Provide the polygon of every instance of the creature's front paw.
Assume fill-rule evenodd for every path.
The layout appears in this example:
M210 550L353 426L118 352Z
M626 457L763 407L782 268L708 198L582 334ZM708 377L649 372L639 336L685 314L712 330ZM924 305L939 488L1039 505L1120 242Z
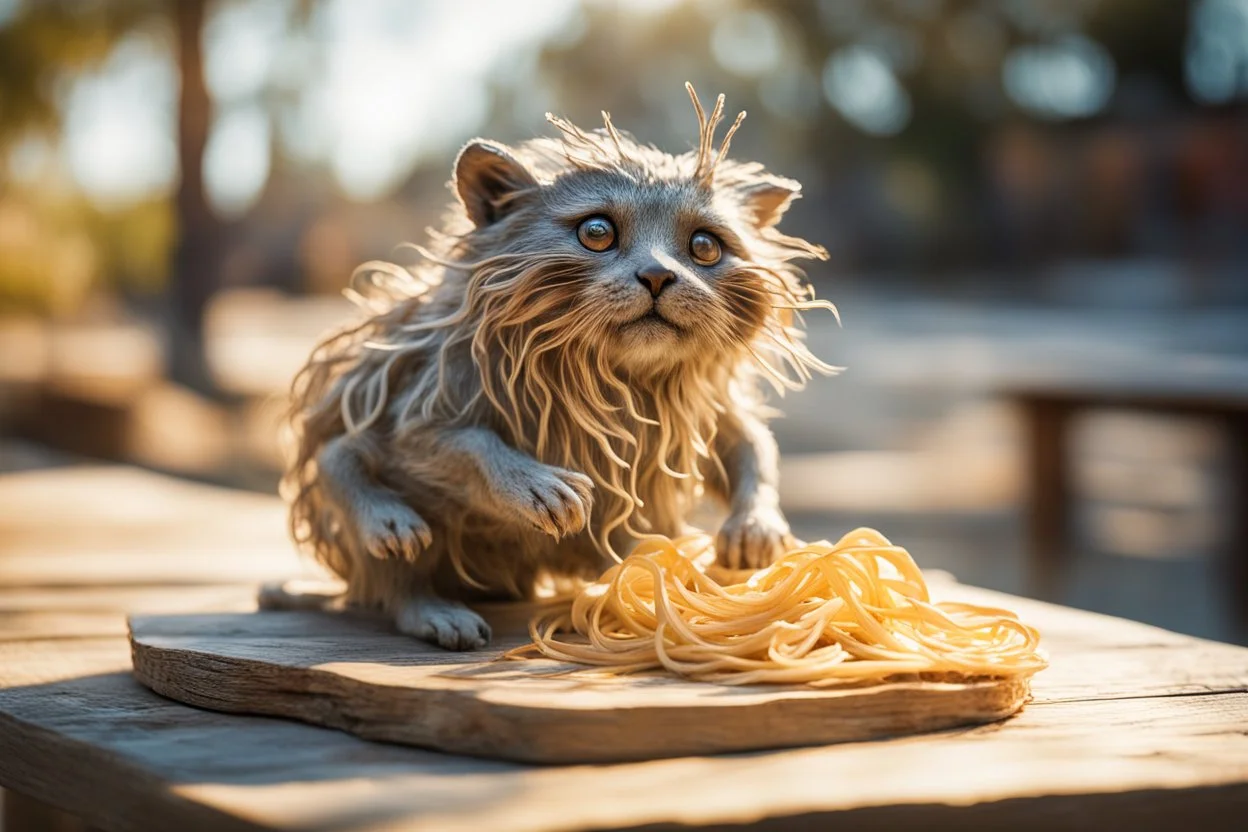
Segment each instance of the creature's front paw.
M402 632L448 650L471 650L484 648L489 642L492 634L489 626L479 615L458 602L435 597L423 597L407 601L396 615L396 626Z
M593 483L589 476L558 467L537 463L533 467L518 473L507 482L504 497L511 510L522 519L539 530L557 539L581 531L589 521L592 504Z
M753 507L733 514L722 525L716 540L716 549L718 564L733 569L758 569L766 566L794 544L787 521L777 507Z
M397 501L376 502L362 508L358 517L359 529L362 543L371 556L381 559L401 559L411 562L415 561L421 552L432 543L432 531L424 519L408 506Z

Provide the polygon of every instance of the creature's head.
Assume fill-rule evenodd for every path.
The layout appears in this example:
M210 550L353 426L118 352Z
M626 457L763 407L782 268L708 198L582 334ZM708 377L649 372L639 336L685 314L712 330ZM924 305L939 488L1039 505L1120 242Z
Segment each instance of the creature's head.
M675 157L618 132L604 112L604 128L588 133L558 118L547 116L561 132L560 140L540 139L512 147L481 139L468 143L456 161L454 186L472 229L464 239L476 258L498 258L496 271L472 288L489 292L491 284L506 280L510 302L501 297L483 306L483 324L495 331L508 329L517 318L544 330L574 349L591 343L612 366L633 375L663 372L689 362L738 361L759 340L795 344L786 330L792 310L810 301L790 261L800 257L824 257L823 249L780 233L775 227L801 188L796 181L766 173L760 165L726 160L729 142L745 114L739 116L716 149L714 133L723 113L723 96L708 116L689 87L699 121L698 149Z
M806 350L795 311L834 306L814 299L793 260L826 256L820 247L780 233L777 224L799 191L797 183L725 157L742 112L716 148L714 131L724 115L722 95L708 116L689 86L699 125L697 149L674 157L617 131L604 112L604 128L589 133L553 116L560 139L539 139L511 147L485 140L470 141L456 161L454 185L459 200L432 250L415 246L426 262L409 269L378 261L360 266L355 298L378 314L323 343L296 383L294 398L300 452L289 480L296 495L291 516L297 532L315 513L315 453L337 430L362 431L383 417L397 424L486 420L512 443L545 461L586 473L596 482L594 536L603 551L612 552L609 537L617 528L636 536L680 518L709 471L723 470L713 445L720 415L731 409L763 415L756 389L760 376L778 387L799 387L816 371L835 371Z

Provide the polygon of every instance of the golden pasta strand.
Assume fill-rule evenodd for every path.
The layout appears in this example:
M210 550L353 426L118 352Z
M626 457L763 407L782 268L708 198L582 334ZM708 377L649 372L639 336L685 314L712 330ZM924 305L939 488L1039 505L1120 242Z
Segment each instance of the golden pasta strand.
M531 643L508 653L509 659L538 657L595 666L616 674L661 669L689 679L727 684L781 683L820 686L854 685L900 678L1025 678L1046 667L1037 632L1008 611L962 603L932 603L922 573L908 553L871 528L858 528L833 544L823 541L798 546L761 571L717 578L710 537L700 533L672 540L656 536L640 542L632 554L575 595L570 604L556 605L530 622Z

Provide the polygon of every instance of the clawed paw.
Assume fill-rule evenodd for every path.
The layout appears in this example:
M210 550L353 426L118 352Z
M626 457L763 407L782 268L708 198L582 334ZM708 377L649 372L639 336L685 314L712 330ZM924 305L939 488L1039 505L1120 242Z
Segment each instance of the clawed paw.
M513 478L507 485L506 501L514 512L537 529L557 539L582 531L591 517L593 481L586 475L553 466L540 465Z
M787 522L778 508L753 508L733 515L723 523L716 540L717 561L720 565L732 569L758 569L767 566L794 544Z
M432 532L428 524L413 509L399 502L388 502L369 506L359 517L360 535L364 546L371 556L381 559L398 559L414 562L421 552L432 544Z
M487 646L491 638L491 628L480 616L459 602L434 597L411 599L400 609L396 617L396 626L402 632L448 650L462 651L480 649Z

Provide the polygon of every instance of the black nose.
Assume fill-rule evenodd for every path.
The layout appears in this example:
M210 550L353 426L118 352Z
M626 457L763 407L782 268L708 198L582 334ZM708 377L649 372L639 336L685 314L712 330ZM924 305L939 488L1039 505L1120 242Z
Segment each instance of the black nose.
M665 287L676 281L676 275L669 269L656 263L639 270L635 275L639 282L648 287L653 297L658 297Z

